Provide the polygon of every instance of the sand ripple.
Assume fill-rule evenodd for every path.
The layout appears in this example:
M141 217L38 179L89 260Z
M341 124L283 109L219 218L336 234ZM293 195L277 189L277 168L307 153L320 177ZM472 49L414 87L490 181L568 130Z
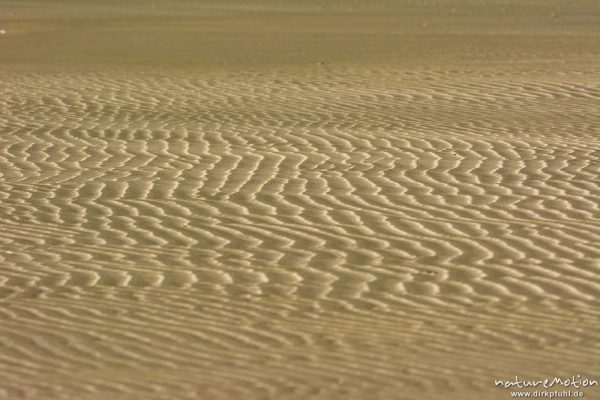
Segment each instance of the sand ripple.
M304 70L193 74L91 73L6 73L0 87L0 315L0 399L400 399L455 399L507 398L507 392L493 392L493 380L518 375L550 376L597 372L600 277L600 86L583 74L538 70L521 74L468 69L365 67L332 68L321 66Z

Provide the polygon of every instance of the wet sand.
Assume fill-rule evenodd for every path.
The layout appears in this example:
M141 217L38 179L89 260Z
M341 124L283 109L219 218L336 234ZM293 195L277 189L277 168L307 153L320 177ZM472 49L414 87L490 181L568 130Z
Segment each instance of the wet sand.
M26 0L0 3L0 100L0 399L171 399L274 400L509 399L511 390L494 387L495 379L572 377L600 378L600 177L600 109L599 60L600 6L595 1L401 1L347 2L304 0L291 4L275 1L170 1L38 2ZM591 399L600 392L597 387L582 390Z

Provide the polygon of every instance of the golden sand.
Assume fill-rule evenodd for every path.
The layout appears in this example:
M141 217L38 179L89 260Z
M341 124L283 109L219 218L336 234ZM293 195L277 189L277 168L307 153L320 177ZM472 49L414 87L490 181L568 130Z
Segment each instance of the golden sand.
M572 377L600 379L599 313L600 275L600 168L599 3L592 1L301 1L143 1L49 2L25 0L0 3L0 213L0 399L164 400L308 400L495 400L510 398L510 390L495 386L494 380ZM597 387L582 389L590 400L600 393Z

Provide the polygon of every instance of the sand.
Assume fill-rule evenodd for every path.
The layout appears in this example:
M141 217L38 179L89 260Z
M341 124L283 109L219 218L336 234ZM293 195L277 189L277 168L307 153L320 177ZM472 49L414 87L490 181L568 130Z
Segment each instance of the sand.
M600 165L599 4L594 1L323 1L65 1L41 2L26 0L0 3L0 159L0 399L218 400L362 400L509 399L511 390L495 387L494 380L580 376L600 380ZM590 400L600 395L597 387L582 389Z

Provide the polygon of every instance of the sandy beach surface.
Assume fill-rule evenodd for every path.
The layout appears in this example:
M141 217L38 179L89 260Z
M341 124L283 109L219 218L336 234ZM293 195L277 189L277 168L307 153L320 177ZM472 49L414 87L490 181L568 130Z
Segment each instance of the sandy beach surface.
M510 389L496 387L494 380L576 377L600 379L600 2L581 0L257 1L112 0L72 1L3 0L0 6L0 399L55 400L498 400L511 398ZM588 399L600 398L599 387L581 388Z

